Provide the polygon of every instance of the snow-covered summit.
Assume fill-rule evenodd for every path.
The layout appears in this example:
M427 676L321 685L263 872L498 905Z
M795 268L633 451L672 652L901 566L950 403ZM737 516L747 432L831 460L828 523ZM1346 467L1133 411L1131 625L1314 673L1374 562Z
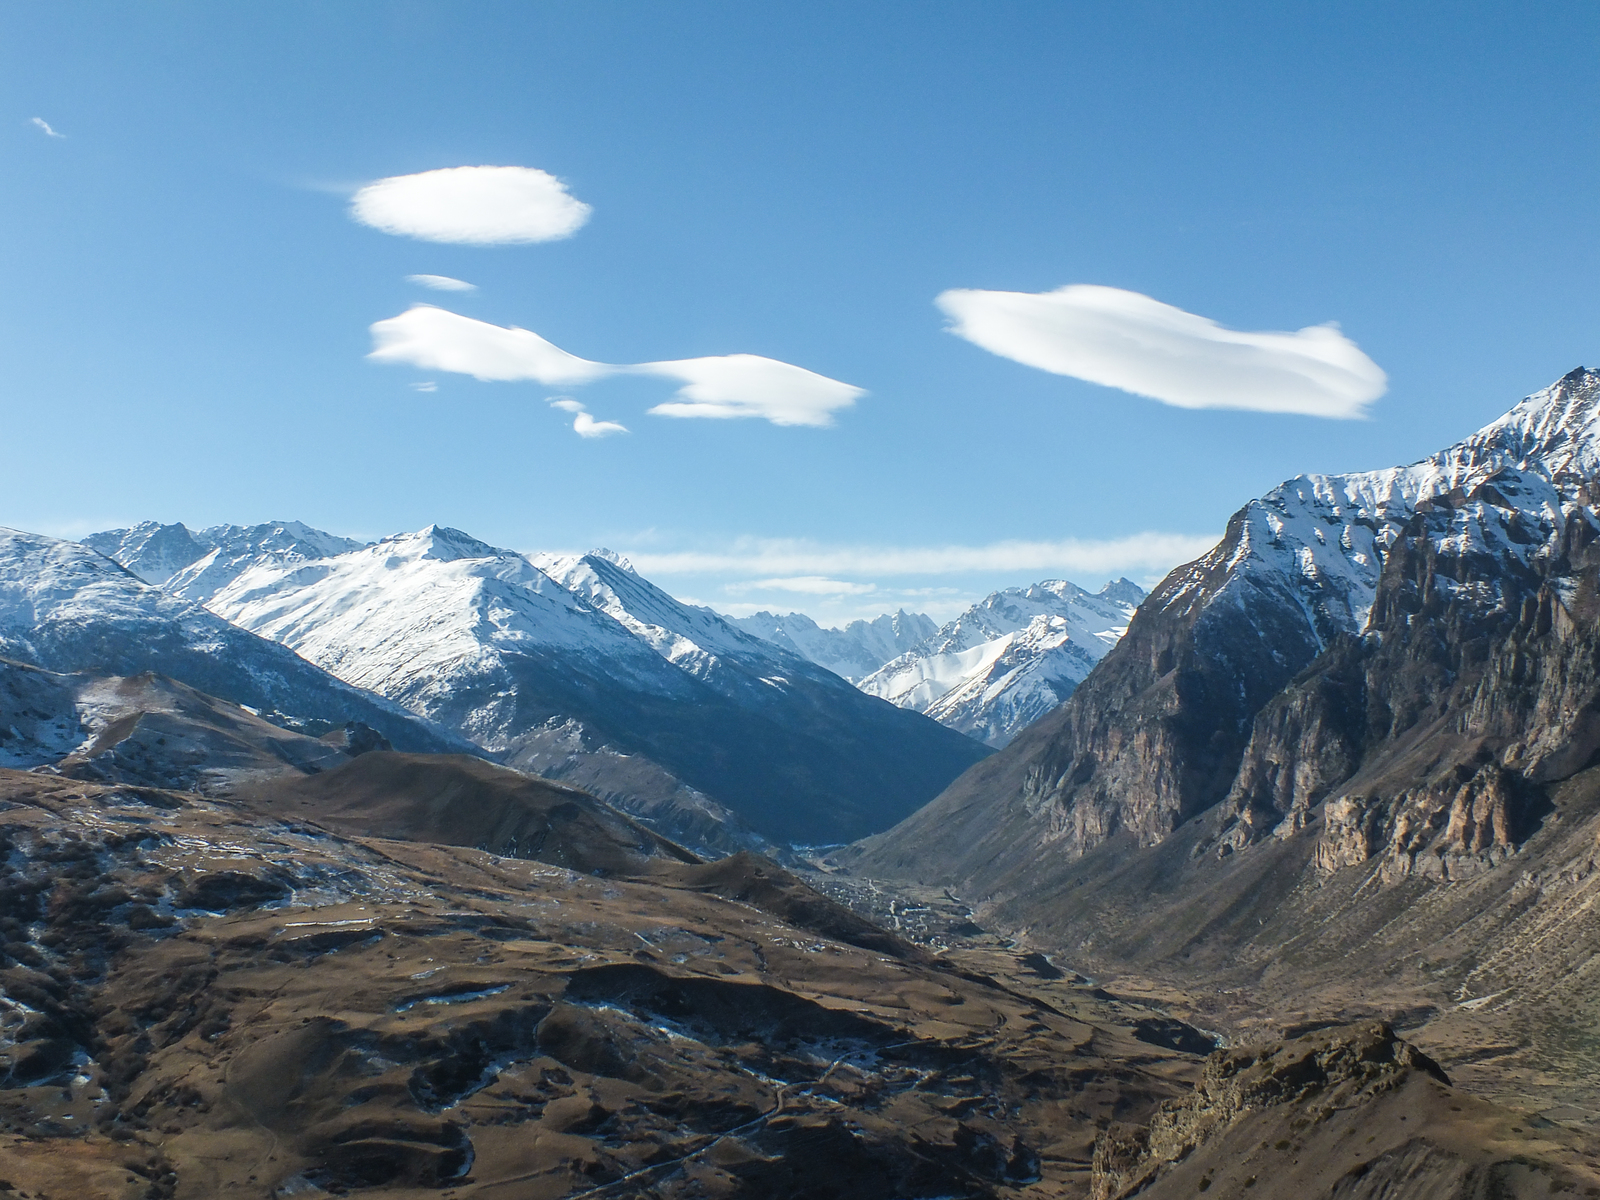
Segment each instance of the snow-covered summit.
M520 729L513 698L494 694L468 715L453 715L458 699L504 674L506 653L583 652L653 693L677 695L676 681L633 636L514 551L494 547L457 530L435 525L328 558L249 568L210 599L209 608L233 623L284 644L348 682L383 694L422 714L450 720L490 749L503 749Z
M1600 471L1600 371L1578 368L1465 439L1412 465L1338 475L1305 474L1288 480L1237 513L1223 542L1194 563L1167 578L1155 599L1163 611L1243 602L1242 589L1269 589L1289 597L1307 613L1316 651L1339 633L1360 633L1367 625L1387 551L1419 512L1435 518L1429 536L1454 554L1494 563L1503 579L1526 573L1533 559L1559 553L1560 533L1578 511Z
M862 690L923 714L997 747L1005 745L1019 730L1060 703L1122 636L1144 592L1127 579L1118 579L1094 594L1066 580L1051 580L993 593L860 682Z
M116 529L90 535L81 542L126 567L146 582L158 585L206 553L210 546L180 523L166 524L146 520L130 528Z
M619 553L603 547L597 547L589 551L586 557L604 560L632 574L637 574L636 568L627 557Z
M623 557L603 552L594 552L581 556L536 555L530 560L579 597L606 613L676 666L725 690L733 682L723 677L736 663L757 668L748 679L769 681L807 670L811 665L790 661L789 652L738 628L735 623L709 609L680 602L636 573Z

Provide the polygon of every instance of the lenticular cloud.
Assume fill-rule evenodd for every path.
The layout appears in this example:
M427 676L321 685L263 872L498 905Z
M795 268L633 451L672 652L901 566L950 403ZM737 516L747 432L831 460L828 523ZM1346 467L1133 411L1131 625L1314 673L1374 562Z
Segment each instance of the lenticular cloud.
M1366 406L1387 390L1387 375L1332 323L1290 332L1247 332L1230 330L1211 320L1130 291L1094 285L1071 285L1044 294L958 289L943 292L935 302L951 320L951 331L993 353L1039 369L1108 386L1183 408L1227 408L1351 419L1365 415Z
M355 220L384 232L433 242L483 245L536 243L566 238L583 226L593 210L573 196L558 178L540 169L512 166L475 166L448 168L382 179L361 188L353 197L350 212Z
M487 381L534 381L553 386L574 386L611 375L642 375L671 379L681 384L676 399L651 408L653 414L679 418L760 418L784 426L829 426L835 411L852 405L865 391L787 363L755 355L743 354L621 365L593 362L570 354L529 330L496 326L428 305L417 305L400 315L371 325L374 342L372 360L466 374Z

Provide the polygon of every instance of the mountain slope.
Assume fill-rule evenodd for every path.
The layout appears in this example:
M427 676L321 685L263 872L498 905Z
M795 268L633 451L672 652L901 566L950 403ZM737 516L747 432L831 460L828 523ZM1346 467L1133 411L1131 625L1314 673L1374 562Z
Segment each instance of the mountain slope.
M931 717L996 747L1005 746L1020 730L1063 702L1124 632L1144 592L1123 578L1094 594L1065 581L1051 581L995 592L859 683L862 690Z
M334 767L366 749L389 745L376 731L354 722L319 739L273 725L249 711L155 673L124 677L56 673L0 658L0 766L13 769L44 769L70 778L226 794L241 783L285 772L313 773Z
M549 562L567 587L514 552L496 549L453 530L434 527L331 558L248 570L211 599L211 609L243 627L283 642L340 677L454 728L514 763L549 772L523 754L547 754L550 734L575 721L605 750L646 757L680 782L739 813L769 837L832 842L882 828L927 799L984 752L978 745L925 719L864 696L830 673L732 627L709 611L679 604L623 566L597 556Z
M397 746L418 751L467 750L461 739L426 724L399 706L349 686L280 645L238 628L201 607L173 598L92 549L77 543L0 528L0 655L55 672L132 676L152 670L213 696L256 709L279 724L320 732L353 720L370 725Z
M763 611L743 617L724 617L729 624L781 647L858 684L887 662L902 655L938 630L933 620L924 614L901 610L869 620L859 619L840 629L820 627L810 616L796 612L780 615Z

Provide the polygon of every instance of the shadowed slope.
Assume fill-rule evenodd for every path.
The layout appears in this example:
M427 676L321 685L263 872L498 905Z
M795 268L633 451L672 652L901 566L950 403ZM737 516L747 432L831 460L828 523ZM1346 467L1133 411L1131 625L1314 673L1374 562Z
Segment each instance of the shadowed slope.
M463 755L418 755L373 751L332 770L305 777L284 777L259 784L244 795L246 801L265 813L314 821L346 836L372 836L483 849L502 856L533 859L588 873L635 873L662 859L691 863L699 861L692 854L610 808L588 794Z

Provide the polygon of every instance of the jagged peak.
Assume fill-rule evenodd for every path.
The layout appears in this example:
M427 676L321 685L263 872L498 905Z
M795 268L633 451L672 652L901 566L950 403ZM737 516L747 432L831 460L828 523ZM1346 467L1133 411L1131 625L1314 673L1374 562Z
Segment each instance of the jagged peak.
M1550 473L1593 473L1600 464L1600 370L1578 367L1547 387L1525 398L1500 418L1481 429L1452 450L1478 450L1500 456L1519 465L1537 463Z
M590 550L584 556L585 558L596 559L607 562L633 575L639 574L627 556L603 547L598 547Z
M1124 576L1108 582L1099 590L1098 595L1113 602L1136 606L1142 602L1148 593L1144 589Z

